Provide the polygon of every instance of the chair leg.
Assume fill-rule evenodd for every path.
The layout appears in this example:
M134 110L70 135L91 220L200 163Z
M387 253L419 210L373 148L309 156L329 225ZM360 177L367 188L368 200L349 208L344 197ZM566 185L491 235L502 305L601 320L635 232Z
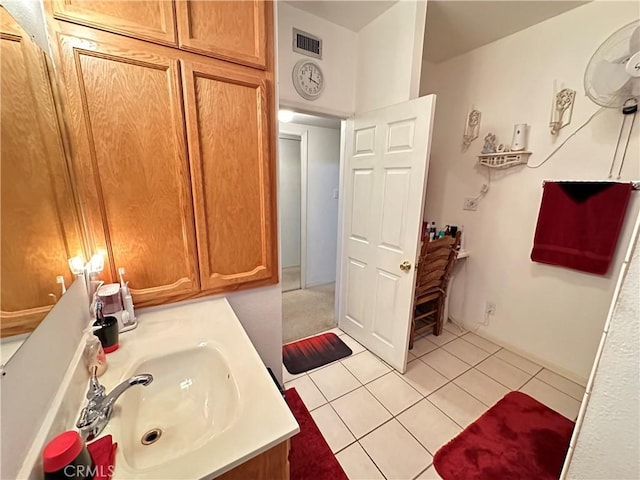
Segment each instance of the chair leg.
M409 350L412 350L414 342L415 326L415 320L416 319L412 318L411 329L410 333L409 346Z
M437 317L436 322L434 326L434 335L439 336L442 332L444 321L444 298L442 295L438 301L438 306Z

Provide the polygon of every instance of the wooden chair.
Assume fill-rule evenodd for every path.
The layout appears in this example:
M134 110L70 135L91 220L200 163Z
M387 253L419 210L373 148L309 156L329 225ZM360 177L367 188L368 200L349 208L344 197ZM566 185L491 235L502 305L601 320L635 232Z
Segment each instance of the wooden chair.
M448 236L432 241L427 241L423 243L419 257L416 275L416 283L413 310L412 329L410 338L409 349L413 348L414 337L432 328L435 336L440 335L444 324L444 311L446 296L450 275L458 253L458 247L460 242L461 232L457 232L455 237Z

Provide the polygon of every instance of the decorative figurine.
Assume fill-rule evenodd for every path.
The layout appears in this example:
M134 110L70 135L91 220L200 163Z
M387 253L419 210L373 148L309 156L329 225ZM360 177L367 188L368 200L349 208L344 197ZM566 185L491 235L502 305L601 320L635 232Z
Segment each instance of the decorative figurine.
M484 142L484 146L481 153L484 154L489 154L496 153L496 143L497 139L495 134L490 133L485 137Z

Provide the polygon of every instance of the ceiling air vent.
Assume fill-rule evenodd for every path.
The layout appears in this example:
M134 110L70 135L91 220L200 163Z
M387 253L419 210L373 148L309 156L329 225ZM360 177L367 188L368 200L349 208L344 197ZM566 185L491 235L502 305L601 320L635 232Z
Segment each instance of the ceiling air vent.
M297 29L293 27L293 51L305 55L321 59L322 57L322 40L315 36Z

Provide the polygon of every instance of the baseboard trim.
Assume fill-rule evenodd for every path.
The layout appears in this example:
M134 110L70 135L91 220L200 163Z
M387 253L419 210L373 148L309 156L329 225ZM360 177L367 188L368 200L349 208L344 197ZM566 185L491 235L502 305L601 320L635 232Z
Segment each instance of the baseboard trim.
M459 321L449 316L448 321L456 325L460 325L465 329L483 338L511 351L524 358L540 365L547 369L572 381L586 388L587 381L587 377L582 377L554 363L534 355L508 342L506 342L482 331L478 328L478 324L471 324Z

